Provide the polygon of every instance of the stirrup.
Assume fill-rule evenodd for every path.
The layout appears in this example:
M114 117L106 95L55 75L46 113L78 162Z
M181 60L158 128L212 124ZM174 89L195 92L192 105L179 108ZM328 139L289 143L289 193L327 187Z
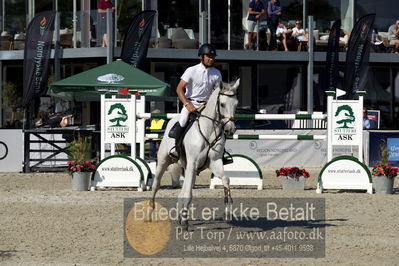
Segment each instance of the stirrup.
M225 165L233 163L233 159L230 153L225 150L224 149L224 153L222 159L223 165Z
M177 150L177 149L175 145L174 148L173 146L169 152L169 155L172 159L177 160L179 160L180 155Z
M224 165L225 165L233 163L233 158L229 157L224 157L222 158L223 164Z

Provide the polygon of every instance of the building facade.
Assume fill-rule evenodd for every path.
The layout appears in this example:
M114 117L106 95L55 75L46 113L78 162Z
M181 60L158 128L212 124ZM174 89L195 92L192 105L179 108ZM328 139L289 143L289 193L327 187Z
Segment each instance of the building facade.
M249 0L174 0L111 0L116 9L114 16L113 34L115 38L113 50L114 58L119 57L123 38L123 33L134 15L145 9L157 10L157 16L148 53L147 72L171 85L164 103L151 102L151 107L157 106L167 112L178 109L175 93L175 89L184 70L189 66L198 63L197 48L201 43L208 42L214 44L218 51L217 67L221 70L224 82L231 81L238 77L242 79L239 95L239 107L257 111L264 108L269 114L280 111L293 112L307 109L307 96L309 84L308 73L309 54L307 50L301 51L293 50L289 52L277 51L266 51L262 44L261 32L267 29L265 16L260 21L260 42L257 50L245 50L246 34L246 17ZM108 48L99 47L101 43L97 10L97 0L2 0L0 26L2 33L0 56L0 128L21 127L24 118L21 106L23 62L23 46L21 42L28 24L35 14L45 10L56 10L60 13L59 28L61 49L59 64L52 58L50 80L67 77L106 63ZM399 19L393 10L398 10L399 3L387 0L376 1L366 0L280 0L283 10L282 19L287 25L296 20L303 20L305 28L308 28L308 16L313 16L314 22L313 30L317 30L318 37L327 35L331 25L336 19L341 19L343 29L350 32L356 20L363 15L376 12L375 28L380 32L387 32L389 26ZM370 58L370 74L364 89L368 92L364 103L368 108L381 111L381 129L398 129L399 99L399 54L387 53L371 53ZM313 111L324 111L325 71L326 52L323 47L315 46L312 83L314 94ZM73 103L55 103L51 99L49 105L60 105L54 111L72 108L76 109L81 116L78 120L80 124L92 124L99 123L99 102L82 99ZM345 49L339 57L341 75L345 70ZM176 36L177 28L184 28L184 36ZM264 1L265 7L268 1Z

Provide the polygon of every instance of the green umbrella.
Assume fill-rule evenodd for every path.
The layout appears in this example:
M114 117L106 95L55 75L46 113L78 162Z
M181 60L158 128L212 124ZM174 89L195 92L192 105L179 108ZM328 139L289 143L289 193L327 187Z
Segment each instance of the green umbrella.
M53 83L48 90L48 94L57 97L68 98L70 99L79 97L83 95L103 94L115 92L123 88L127 88L130 90L136 90L140 93L144 92L146 95L155 96L164 96L166 89L169 85L142 71L120 60L118 60L109 64L103 65Z

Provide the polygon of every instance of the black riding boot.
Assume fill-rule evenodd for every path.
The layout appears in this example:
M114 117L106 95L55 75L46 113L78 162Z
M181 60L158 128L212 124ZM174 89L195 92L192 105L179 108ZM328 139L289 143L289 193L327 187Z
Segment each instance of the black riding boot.
M175 127L176 132L175 141L175 147L174 152L171 153L172 157L176 157L174 158L177 159L180 157L181 151L181 146L183 138L182 138L184 130L184 127L181 127L179 123L177 123L177 125Z

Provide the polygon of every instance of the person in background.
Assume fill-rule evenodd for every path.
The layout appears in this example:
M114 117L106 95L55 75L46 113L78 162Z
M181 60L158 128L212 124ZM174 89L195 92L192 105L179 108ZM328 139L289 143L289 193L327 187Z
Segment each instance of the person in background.
M373 28L372 33L371 42L371 46L374 52L385 52L386 48L382 40L379 39L378 34L378 30L375 28Z
M247 48L250 49L256 49L255 45L257 38L257 34L259 29L258 24L258 22L262 14L266 14L265 9L261 0L254 0L249 3L247 22L248 38L248 44Z
M370 121L368 117L368 112L366 108L363 108L363 129L370 129Z
M302 27L301 25L301 21L297 20L295 23L295 26L292 31L292 36L299 41L308 41L308 37L305 31Z
M284 49L285 52L289 51L287 45L287 36L290 32L288 31L286 27L283 23L279 23L279 24L276 31L276 35L279 39L283 45Z
M171 4L171 6L168 13L168 19L169 27L172 28L177 28L179 26L178 23L179 16L178 12L177 5L176 1L172 1Z
M282 12L281 14L282 9L281 8L280 1L278 0L272 0L268 2L267 13L267 24L271 34L270 38L269 49L271 51L276 51L277 45L276 32L280 19Z
M107 28L107 9L112 9L112 12L116 11L115 10L114 6L110 0L100 0L97 5L98 11L98 28L99 36L101 43L101 47L107 47L108 43Z
M391 25L388 30L388 35L389 45L393 46L396 48L392 51L395 53L399 53L399 20L397 20L395 24Z
M200 60L200 63L191 67L187 68L181 77L181 79L176 89L178 97L184 106L181 111L179 121L176 126L175 149L170 150L170 156L176 159L180 158L180 148L183 137L183 133L188 121L190 113L196 111L198 107L206 103L213 91L215 84L222 81L222 79L220 71L214 67L216 54L216 50L213 45L206 43L198 49L198 56Z
M151 124L149 128L152 131L158 131L164 129L164 128L166 124L164 119L157 118L153 118L151 121ZM162 139L152 139L152 141L150 143L150 158L156 158L157 152L158 151L161 140ZM160 113L160 109L156 109L151 113L155 114L159 114ZM160 132L156 132L154 133L158 133Z

